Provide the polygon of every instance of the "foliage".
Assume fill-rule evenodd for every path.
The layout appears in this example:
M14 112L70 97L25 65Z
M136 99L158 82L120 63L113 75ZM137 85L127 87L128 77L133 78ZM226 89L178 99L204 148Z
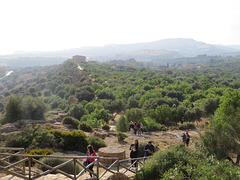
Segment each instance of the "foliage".
M28 153L26 154L31 155L50 155L54 153L51 149L45 149L38 148L30 150L31 151Z
M156 122L164 124L165 123L168 121L171 121L172 114L171 109L169 106L169 105L164 104L159 106L155 109L156 110L152 109L148 110L148 114L147 112L148 116L149 116L154 119L156 120Z
M220 162L215 159L211 156L207 157L202 153L193 149L186 147L183 145L177 145L168 149L164 151L159 151L149 158L147 160L143 167L138 172L135 178L139 180L152 179L197 179L208 179L214 177L217 179L239 179L240 175L239 167L234 167L231 163L225 162Z
M93 130L91 126L85 123L80 123L79 125L79 129L86 132L92 132Z
M74 129L78 129L79 124L79 120L76 119L70 116L63 118L62 123L65 124L71 124L72 125Z
M180 125L178 129L182 130L195 129L196 128L194 123L188 122L184 122L184 123Z
M14 96L10 97L10 98L8 102L5 106L4 110L5 112L3 116L2 122L3 124L7 123L11 123L16 122L16 121L21 119L22 109L21 111L22 98L18 96Z
M84 107L80 104L75 105L77 104L73 105L72 105L69 110L68 112L70 116L71 116L79 120L80 120L82 116L87 114L86 109L85 111Z
M22 98L19 96L11 96L7 104L5 106L5 112L2 121L3 124L8 123L12 123L18 121L16 120L25 119L39 120L44 118L44 113L45 113L47 109L45 104L38 98L34 98L30 96L26 97L27 98Z
M92 127L95 128L101 128L102 125L106 123L101 119L99 121L97 118L93 117L90 115L85 115L81 118L80 122L83 123L87 124L87 125Z
M146 125L145 129L150 132L153 131L165 131L169 129L165 126L161 124L156 122L154 119L148 118L149 119L145 119L145 121L144 121Z
M104 100L103 103L104 108L110 111L110 113L120 113L120 112L125 110L125 104L123 100L119 99L115 100Z
M118 139L118 141L124 141L124 139L128 137L127 135L121 132L118 132L116 136Z
M142 107L145 102L151 98L158 98L162 97L162 95L161 91L157 90L151 90L149 91L148 91L143 95L139 101L139 106Z
M80 102L84 100L87 100L88 102L92 100L93 100L94 96L94 93L87 90L81 90L80 92L76 92L76 97L79 101Z
M59 147L65 150L72 151L76 151L85 152L86 150L87 144L88 146L87 138L86 134L84 132L75 130L70 132L71 131L57 130L52 130L53 135L54 133L54 137L55 141L59 144Z
M124 132L128 131L129 129L129 124L127 120L124 115L121 115L116 125L116 127L117 131Z
M87 138L88 144L92 145L97 152L99 148L106 147L106 145L104 141L104 140L99 137L91 135L90 134Z
M97 97L100 99L110 99L115 100L116 97L115 96L111 91L107 90L99 90L97 93Z
M40 99L31 97L32 96L27 96L29 97L23 98L21 106L22 112L22 118L24 119L39 120L44 119L44 113L46 112L47 108L46 106Z
M109 131L110 130L110 126L108 124L104 124L102 127L103 130Z
M131 122L142 122L143 120L143 115L141 109L137 108L134 108L127 110L126 115L127 121L129 122L133 121Z
M214 115L215 112L219 106L220 102L220 98L219 97L217 98L209 98L206 102L204 106L204 110L207 115Z
M69 160L70 159L56 158L51 157L48 157L40 159L40 163L41 162L48 165L52 167L54 167L63 163ZM70 174L74 174L74 163L72 162L58 169L61 170L65 172ZM42 170L43 171L49 170L48 169L44 167L39 164L36 164L36 166L37 168ZM76 173L78 174L82 170L81 166L77 164L76 167ZM63 156L63 154L55 154L53 155L59 156Z
M18 134L14 134L6 141L5 145L8 147L22 147L26 149L30 149L39 147L40 148L44 148L49 147L47 148L52 148L57 146L56 142L54 141L54 137L47 129L43 128L39 125L34 125L33 127L29 125L24 128L20 130L22 131Z
M102 125L106 123L108 123L108 122L112 116L109 114L107 110L103 109L95 109L91 114L85 115L82 117L80 121L91 126L92 127L97 128L101 128Z
M231 92L227 92L224 96L224 97L220 102L219 108L218 108L215 116L211 121L211 127L204 132L206 133L202 137L204 144L210 153L215 154L218 159L227 159L225 158L232 159L229 157L229 153L235 153L239 154L240 153L239 149L239 145L236 141L240 135L240 126L239 122L240 114L240 102L239 98L240 96L240 92L239 90L235 90Z

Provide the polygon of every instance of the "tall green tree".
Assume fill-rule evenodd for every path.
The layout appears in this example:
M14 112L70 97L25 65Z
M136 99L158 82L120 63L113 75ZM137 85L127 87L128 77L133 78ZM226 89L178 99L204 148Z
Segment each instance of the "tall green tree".
M143 115L141 109L135 108L131 108L133 109L127 110L126 115L127 121L129 122L133 121L131 122L142 122L143 120Z
M22 98L19 96L11 96L4 109L5 113L3 117L2 122L3 124L7 123L11 123L16 122L16 121L21 119L22 112L21 110Z
M24 119L39 120L44 119L44 113L46 112L47 108L45 104L38 98L34 98L30 96L28 96L22 100L21 108L22 114L22 118Z
M207 148L211 153L215 154L218 159L227 159L231 160L230 156L228 155L231 153L235 153L240 154L240 146L238 142L240 135L240 90L235 90L231 92L230 91L225 94L223 99L220 102L219 108L217 110L216 114L212 120L211 123L211 127L207 130L206 130L204 135L202 138L204 143ZM238 163L240 159L240 157L238 154Z

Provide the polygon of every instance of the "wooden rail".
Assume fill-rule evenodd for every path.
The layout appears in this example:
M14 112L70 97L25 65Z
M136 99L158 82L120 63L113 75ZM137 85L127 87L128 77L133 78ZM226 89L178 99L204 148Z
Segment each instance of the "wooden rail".
M26 150L23 148L0 148L0 151L15 151L15 153L0 153L0 157L2 157L0 160L0 172L6 173L24 179L31 180L36 179L51 173L59 173L71 179L76 180L80 178L86 171L90 173L97 179L102 179L107 172L114 174L119 172L124 174L129 171L135 175L137 169L141 168L143 164L144 157L139 157L139 158L119 160L118 158L114 158L94 156L69 156L35 155L28 155L24 154ZM38 160L36 160L40 158L54 158L67 159L67 161L60 164L54 167L52 167ZM35 173L32 169L33 163L38 164L43 167L47 169L47 170L41 173ZM59 169L65 166L70 163L73 163L74 173L70 174ZM85 167L80 161L88 158L92 158L96 160ZM107 166L100 162L103 159L111 159L115 161L107 167ZM93 172L88 168L95 164L96 166L97 172ZM83 168L82 171L77 174L77 165L79 165ZM15 161L11 163L10 159L15 157ZM25 167L25 163L28 164L28 169L27 171ZM136 164L137 168L133 170L133 166ZM104 171L100 174L100 168ZM132 159L135 162L131 163Z

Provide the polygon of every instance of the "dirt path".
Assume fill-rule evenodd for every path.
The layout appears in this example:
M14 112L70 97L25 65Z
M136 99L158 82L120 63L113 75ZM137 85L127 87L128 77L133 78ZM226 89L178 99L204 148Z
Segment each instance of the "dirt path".
M126 157L129 157L129 152L130 154L129 148L132 143L137 139L140 142L138 143L143 142L147 144L147 142L151 140L153 143L153 145L158 145L161 151L162 150L169 148L167 147L173 146L179 143L182 143L180 139L178 139L176 135L178 134L181 135L183 131L181 130L175 130L171 131L166 131L147 133L142 133L144 134L140 136L134 135L130 135L130 133L129 132L125 133L129 136L122 142L118 142L117 137L112 136L108 137L104 140L107 146L107 147L111 147L120 148L124 149L126 153ZM188 131L191 137L190 146L194 145L195 141L199 141L199 134L197 130L191 130L189 131Z

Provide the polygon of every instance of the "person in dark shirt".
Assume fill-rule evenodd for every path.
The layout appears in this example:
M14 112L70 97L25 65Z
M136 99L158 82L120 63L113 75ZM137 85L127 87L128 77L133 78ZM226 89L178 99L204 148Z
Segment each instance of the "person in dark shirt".
M154 146L153 146L151 141L147 142L149 143L144 147L144 158L145 156L144 161L148 158L146 157L148 157L152 155L155 150L154 151Z
M190 136L188 132L186 132L186 145L189 146L190 138Z
M187 137L185 133L183 132L182 137L181 135L182 138L182 140L185 146L187 138Z
M131 150L130 154L130 158L138 158L139 151L138 150L138 140L135 140L134 144L131 144L129 151L130 150ZM133 164L135 160L131 160L131 164ZM135 163L135 167L137 167L137 163Z

